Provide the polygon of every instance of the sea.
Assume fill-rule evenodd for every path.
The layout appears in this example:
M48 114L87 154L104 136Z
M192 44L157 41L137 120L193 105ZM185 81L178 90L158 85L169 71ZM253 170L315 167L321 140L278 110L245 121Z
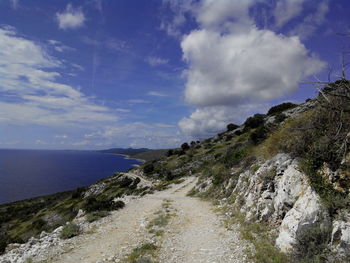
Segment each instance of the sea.
M90 185L100 179L111 176L116 172L120 172L125 171L140 163L138 160L125 158L124 156L108 153L102 153L95 151L80 151L58 150L0 150L0 204L2 204L25 199L74 189L78 187Z

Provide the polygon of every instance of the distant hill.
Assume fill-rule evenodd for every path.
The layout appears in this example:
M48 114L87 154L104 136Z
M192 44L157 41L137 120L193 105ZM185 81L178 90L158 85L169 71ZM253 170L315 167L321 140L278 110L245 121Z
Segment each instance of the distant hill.
M130 156L138 154L149 151L151 150L147 148L132 149L134 148L112 148L110 149L102 150L98 151L104 153L109 153L122 154Z
M147 161L151 161L159 159L165 156L168 150L169 149L155 149L141 148L137 149L129 148L113 148L109 149L103 150L98 151L104 153L110 153L127 155L131 158L133 158Z
M158 149L154 150L150 150L143 152L142 152L132 155L129 156L136 159L139 159L147 161L152 161L157 160L161 158L166 156L166 152L167 153L169 149Z

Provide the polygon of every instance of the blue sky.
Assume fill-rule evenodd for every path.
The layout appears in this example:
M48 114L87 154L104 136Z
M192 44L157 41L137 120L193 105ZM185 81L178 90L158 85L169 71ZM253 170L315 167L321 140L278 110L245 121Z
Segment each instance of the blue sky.
M215 0L162 0L125 0L49 1L0 0L0 148L63 149L101 149L111 147L142 147L159 148L176 147L184 141L207 137L221 131L231 122L240 123L251 114L265 111L274 104L286 101L301 102L316 95L316 88L311 85L301 83L307 80L326 80L330 67L332 81L339 75L339 55L344 50L349 49L350 39L336 35L341 32L349 32L350 22L350 2L345 0Z

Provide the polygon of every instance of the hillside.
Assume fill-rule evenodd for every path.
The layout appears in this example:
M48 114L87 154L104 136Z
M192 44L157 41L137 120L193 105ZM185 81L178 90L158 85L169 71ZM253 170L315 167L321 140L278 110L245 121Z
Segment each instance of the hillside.
M344 79L327 85L321 90L318 97L298 105L286 103L271 108L267 114L257 114L247 119L243 125L233 130L229 130L201 142L193 142L185 147L173 150L173 155L155 162L145 164L143 169L150 177L170 179L193 174L198 176L198 185L191 190L191 195L219 202L221 208L231 222L240 222L242 235L255 246L255 262L344 262L349 259L350 251L350 156L349 152L350 140L350 82Z
M101 150L98 152L106 153L110 153L126 155L134 155L145 152L149 151L151 149L145 148L136 149L130 148L109 148L111 149Z
M31 239L25 245L9 245L2 259L11 260L15 258L24 260L26 256L37 262L51 257L50 262L141 262L205 262L209 260L221 262L350 262L350 81L343 79L324 86L318 97L297 105L288 102L273 107L265 114L256 114L250 117L240 126L229 125L227 131L202 141L194 141L179 148L166 151L166 156L156 160L149 161L125 174L116 174L89 187L66 193L0 206L3 250L7 243L24 242L32 236L36 236L35 242L40 245L31 245ZM57 235L63 229L57 226L71 220L81 231L70 231L66 242ZM42 230L53 233L47 236L56 240L54 245L47 246L46 234L42 235ZM200 200L212 201L215 208ZM63 253L57 247L66 247ZM219 238L212 230L221 233ZM125 205L126 209L115 211ZM80 250L86 246L91 249Z

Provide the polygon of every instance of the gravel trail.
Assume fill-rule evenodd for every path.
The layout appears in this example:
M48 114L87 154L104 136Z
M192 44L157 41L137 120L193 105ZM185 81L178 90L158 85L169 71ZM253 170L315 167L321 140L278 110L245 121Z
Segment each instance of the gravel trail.
M99 223L94 233L84 234L76 238L68 245L60 250L61 252L51 258L49 262L64 263L72 263L123 262L123 258L142 242L149 242L152 238L146 226L160 208L165 200L170 200L172 206L176 212L176 216L172 217L160 242L157 261L161 263L170 263L231 262L246 262L244 251L247 246L239 237L238 231L227 230L222 224L222 219L214 212L212 204L185 195L196 184L196 178L189 177L182 183L174 186L170 189L140 198L130 200L124 209L115 212L110 216Z

